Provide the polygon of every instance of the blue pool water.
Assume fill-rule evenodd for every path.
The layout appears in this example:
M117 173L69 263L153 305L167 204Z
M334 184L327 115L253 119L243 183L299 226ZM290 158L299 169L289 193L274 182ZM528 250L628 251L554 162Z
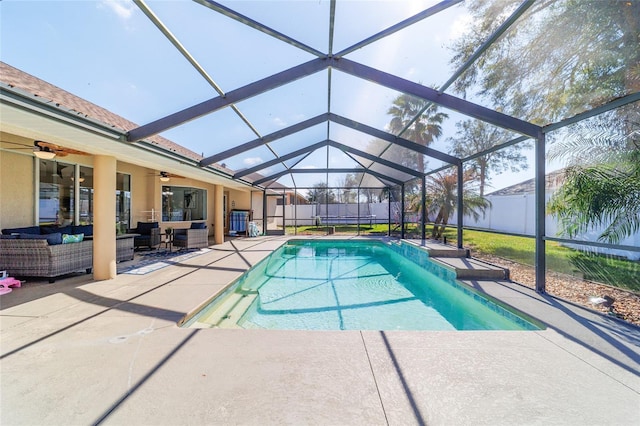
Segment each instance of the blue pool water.
M376 241L292 240L245 274L230 288L187 322L187 326L202 327L325 330L534 330L538 327L513 311L492 301L455 280L452 272L430 261L425 251L409 244L385 243Z

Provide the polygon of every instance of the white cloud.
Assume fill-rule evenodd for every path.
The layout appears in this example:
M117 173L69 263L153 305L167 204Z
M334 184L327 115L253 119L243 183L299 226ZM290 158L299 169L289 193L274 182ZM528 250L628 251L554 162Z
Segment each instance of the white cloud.
M278 117L275 117L273 120L274 123L279 126L282 127L286 126L286 122L282 119Z
M265 162L259 157L248 157L250 158L246 158L243 160L243 164L247 166L253 166Z
M131 18L135 9L134 4L127 0L102 0L100 4L106 7L112 11L120 18L124 20L127 20Z

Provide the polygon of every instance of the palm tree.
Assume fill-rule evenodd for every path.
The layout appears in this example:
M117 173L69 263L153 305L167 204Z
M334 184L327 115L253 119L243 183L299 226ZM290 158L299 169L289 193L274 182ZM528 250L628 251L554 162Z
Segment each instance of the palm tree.
M406 94L402 94L397 97L387 112L392 118L388 127L389 131L397 135L405 128L408 128L401 136L426 147L442 135L442 124L448 117L447 113L438 112L438 106L423 99ZM417 158L414 164L409 164L410 167L414 167L423 174L425 170L424 154L417 154ZM415 121L411 122L418 114L419 116Z
M427 176L426 186L427 212L430 215L435 214L434 224L432 232L432 238L437 239L442 238L443 233L449 220L457 206L457 173L455 169L450 169ZM476 174L473 170L466 170L463 176L463 214L472 216L475 220L479 219L481 213L484 215L486 209L490 206L490 202L478 194L478 180Z
M638 123L627 121L624 126L619 126L621 131L612 130L610 120L602 120L598 123L591 123L578 126L572 134L554 144L550 153L550 159L561 158L569 159L562 187L554 194L548 206L549 211L558 217L561 227L561 232L573 237L593 227L605 227L598 240L615 244L640 230L640 132Z

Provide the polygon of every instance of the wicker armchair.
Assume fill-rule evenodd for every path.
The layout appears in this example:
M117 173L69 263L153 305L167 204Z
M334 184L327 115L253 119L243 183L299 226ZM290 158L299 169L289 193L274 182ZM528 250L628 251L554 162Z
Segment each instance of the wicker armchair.
M137 228L129 230L128 233L140 234L134 238L134 248L143 247L149 247L150 249L157 248L161 241L161 231L158 222L137 222Z
M205 224L194 223L190 229L175 229L174 232L173 246L181 248L201 248L208 247L208 229L205 227L201 227Z

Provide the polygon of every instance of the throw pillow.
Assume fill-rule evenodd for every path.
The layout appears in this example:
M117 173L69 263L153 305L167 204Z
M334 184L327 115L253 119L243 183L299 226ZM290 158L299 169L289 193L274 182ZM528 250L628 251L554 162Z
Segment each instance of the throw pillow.
M206 223L204 222L195 222L191 224L191 229L206 229Z
M62 244L62 233L55 233L43 235L35 234L29 234L21 233L19 239L42 239L47 240L49 245L55 245Z
M84 236L83 232L79 234L63 234L62 237L62 243L64 244L75 243L83 241L84 237Z

